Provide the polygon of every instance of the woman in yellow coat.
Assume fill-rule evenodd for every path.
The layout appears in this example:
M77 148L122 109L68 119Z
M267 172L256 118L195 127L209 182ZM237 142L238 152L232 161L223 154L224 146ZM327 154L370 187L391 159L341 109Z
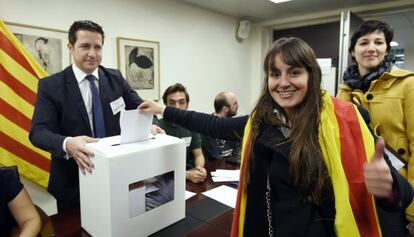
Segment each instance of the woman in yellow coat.
M398 171L414 186L414 77L414 73L410 71L400 69L392 65L392 58L389 54L391 48L390 43L393 38L393 32L389 25L383 22L371 20L362 23L352 37L349 50L355 63L350 66L344 74L344 84L340 86L338 97L362 106L369 111L371 118L371 123L375 133L384 138L386 143L404 159L407 161L408 165ZM412 203L406 210L406 218L410 223L407 227L411 235L414 235L414 203Z

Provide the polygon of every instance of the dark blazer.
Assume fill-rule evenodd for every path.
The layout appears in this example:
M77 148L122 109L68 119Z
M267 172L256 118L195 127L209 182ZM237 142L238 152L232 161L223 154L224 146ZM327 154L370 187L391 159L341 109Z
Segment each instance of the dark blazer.
M84 102L80 92L78 84L71 65L61 72L47 77L39 81L37 97L35 108L32 120L32 126L29 137L33 145L51 153L52 155L48 191L59 201L65 201L72 200L79 196L79 186L78 167L74 159L65 159L62 145L65 138L83 135L92 136L92 132ZM139 104L143 101L122 76L118 70L110 69L99 66L99 88L105 123L106 136L120 135L120 130L119 119L120 113L113 115L110 103L122 96L127 109L136 109Z

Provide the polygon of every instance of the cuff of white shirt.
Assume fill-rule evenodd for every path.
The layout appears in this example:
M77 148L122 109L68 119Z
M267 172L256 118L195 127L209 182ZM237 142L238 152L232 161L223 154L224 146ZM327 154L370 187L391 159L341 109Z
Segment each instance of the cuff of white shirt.
M67 154L66 146L68 139L72 137L66 137L63 142L62 147L62 148L65 153L63 157L64 158L67 160L69 160L70 157L68 153Z

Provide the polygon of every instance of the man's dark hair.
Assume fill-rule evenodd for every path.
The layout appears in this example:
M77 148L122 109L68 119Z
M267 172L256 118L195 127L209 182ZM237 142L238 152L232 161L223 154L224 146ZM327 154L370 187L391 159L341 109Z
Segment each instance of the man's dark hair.
M218 113L220 113L223 107L226 106L230 107L230 106L228 102L228 98L226 96L226 92L221 92L215 97L214 104L215 112Z
M170 86L165 90L163 95L162 98L165 105L167 105L167 96L174 93L178 92L182 92L184 93L186 98L186 102L189 103L190 99L189 100L189 95L186 90L186 89L182 84L178 83L175 84Z
M390 44L393 38L393 30L387 23L380 21L374 20L370 20L362 23L358 28L352 35L349 49L349 53L351 53L354 49L358 39L366 35L374 32L378 30L379 32L383 32L384 34L387 46L387 52L389 52L391 48Z
M102 45L104 42L104 33L102 27L96 23L93 22L89 20L78 20L80 21L75 21L71 26L69 30L68 39L70 44L73 45L74 45L77 39L76 33L80 30L83 30L92 32L96 32L102 35Z

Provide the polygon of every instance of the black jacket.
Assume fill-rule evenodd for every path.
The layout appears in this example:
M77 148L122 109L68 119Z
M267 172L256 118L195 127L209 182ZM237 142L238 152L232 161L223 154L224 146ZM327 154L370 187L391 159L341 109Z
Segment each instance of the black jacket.
M283 140L283 136L278 127L263 125L260 129L260 133L256 140L253 149L255 159L250 171L250 182L247 188L248 196L246 211L244 236L268 236L268 222L266 214L266 203L265 196L267 172L269 172L271 190L271 202L274 236L284 236L288 237L301 236L316 237L335 236L334 225L335 211L333 195L326 194L322 205L316 205L308 195L300 193L291 180L289 173L289 153L291 144L287 142L275 147L275 139ZM248 116L232 118L223 118L195 112L178 110L173 108L167 107L164 113L164 119L195 131L212 137L238 141L243 136L244 128L248 120ZM395 169L391 168L395 188L398 192L398 200L394 203L390 203L386 200L376 198L377 204L391 211L403 210L412 200L413 194L411 186ZM363 114L364 118L369 114Z

